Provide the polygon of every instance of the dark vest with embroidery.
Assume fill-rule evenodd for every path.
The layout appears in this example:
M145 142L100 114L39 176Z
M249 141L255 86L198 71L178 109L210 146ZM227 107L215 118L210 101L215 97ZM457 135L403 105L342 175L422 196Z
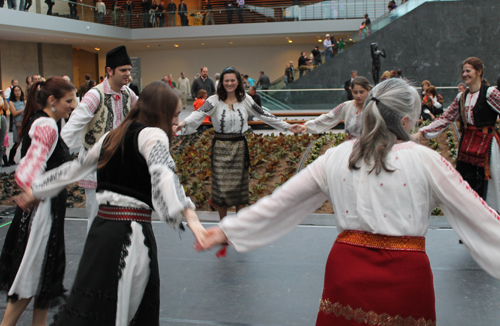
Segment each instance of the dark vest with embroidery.
M147 127L137 122L132 122L125 134L123 142L118 148L106 165L102 168L97 170L97 191L106 190L138 199L148 205L153 209L151 188L152 190L151 179L149 172L147 162L139 151L138 142L139 133ZM107 142L105 138L101 151L102 154Z
M487 102L487 91L489 86L482 84L479 92L480 92L476 103L473 109L473 114L474 126L478 127L495 126L498 115L496 111L491 108ZM462 121L466 121L463 115L466 109L461 106L465 105L465 101L468 94L471 92L467 89L464 95L464 99L460 104L460 112ZM463 135L465 125L463 122L460 127Z
M94 112L94 116L90 122L84 127L83 132L82 143L87 150L91 147L107 132L113 130L114 112L112 102L112 95L104 92L103 84L102 83L92 88L99 92L100 96L100 103L98 109ZM126 87L121 90L121 96L123 119L127 115L130 109L131 101L131 97L129 89Z
M53 152L47 162L46 171L48 171L57 167L70 160L70 156L69 149L62 139L58 136L57 144ZM22 159L26 154L30 146L32 141L28 134L34 121L42 117L50 118L44 111L38 110L32 118L28 123L27 127L23 136L21 152ZM57 123L58 127L58 135L60 132L60 123Z

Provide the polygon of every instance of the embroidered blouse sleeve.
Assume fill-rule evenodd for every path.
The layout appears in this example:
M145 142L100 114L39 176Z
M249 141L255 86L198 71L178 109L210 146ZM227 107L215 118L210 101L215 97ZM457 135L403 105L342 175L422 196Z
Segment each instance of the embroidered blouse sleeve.
M487 102L499 115L500 113L500 91L495 87L489 87L487 91Z
M202 123L206 116L212 116L218 104L219 100L217 95L213 95L208 98L203 105L198 110L191 113L184 121L186 125L181 132L182 135L190 134L196 132L196 130Z
M145 128L139 135L138 143L140 152L146 160L148 165L151 177L152 191L152 203L161 220L166 222L170 226L174 228L179 225L183 218L181 212L188 208L196 209L192 202L185 194L184 189L175 173L176 166L169 152L169 143L167 135L161 129L155 128Z
M32 185L33 195L37 198L46 198L55 196L68 185L83 179L92 173L96 171L100 154L102 144L107 135L107 133L92 147L91 147L85 156L72 161L67 162L64 164L43 174L36 178Z
M129 88L129 92L131 95L131 102L130 107L132 108L133 105L137 102L138 98L138 97L135 93L134 91Z
M495 278L500 278L500 216L464 181L459 173L439 154L429 149L419 146L419 155L422 159L425 173L432 190L433 194L451 225L460 238L471 255L481 267Z
M459 114L459 109L460 105L459 105L461 93L459 93L451 105L444 112L442 116L438 118L429 125L420 129L423 133L424 137L428 139L433 138L440 134L446 127L452 123L458 118Z
M307 131L311 133L321 133L334 127L339 124L341 120L345 119L345 111L347 110L347 106L350 102L343 102L328 113L324 114L313 120L307 121L305 124L308 129Z
M93 119L94 115L100 104L100 95L98 91L94 89L92 89L87 92L82 100L76 109L72 113L70 118L61 131L61 137L69 148L73 148L76 142L80 139L82 131L87 124Z
M272 114L266 111L260 106L256 104L252 97L247 94L244 100L246 109L250 114L255 116L267 124L277 129L283 130L285 131L289 129L290 125L286 122L278 118Z
M243 209L234 216L229 216L222 220L219 225L228 238L230 244L239 252L246 252L268 244L282 237L293 230L295 226L305 219L327 200L328 189L325 174L325 154L316 160L304 170L293 177L283 185L275 190L272 194L261 199L255 204Z
M48 160L57 145L58 137L58 129L55 120L51 118L40 118L34 121L28 134L31 139L31 144L24 158L20 162L18 169L16 170L15 177L17 184L24 189L30 186L31 184L37 176L44 172Z

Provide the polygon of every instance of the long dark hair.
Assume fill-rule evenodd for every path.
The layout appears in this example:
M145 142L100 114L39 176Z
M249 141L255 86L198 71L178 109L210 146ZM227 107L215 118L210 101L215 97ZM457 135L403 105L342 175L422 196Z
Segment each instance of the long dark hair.
M223 70L220 76L220 80L217 89L217 94L220 100L225 101L227 98L227 93L223 85L224 77L227 74L235 74L238 82L238 85L235 91L235 94L238 102L239 102L243 101L246 95L245 92L244 85L242 80L241 75L237 69L232 67L228 67Z
M124 147L124 139L125 134L132 122L136 121L148 127L157 127L165 131L171 143L173 134L172 125L172 121L181 98L179 92L173 89L166 83L159 81L155 81L148 85L143 91L139 99L125 118L119 127L110 132L103 145L103 150L99 160L98 169L102 168L107 164L118 148L118 146Z
M24 93L22 89L19 85L16 85L12 87L11 92L9 97L9 101L10 101L14 102L18 100L16 100L16 96L14 94L14 90L17 88L19 88L21 92L20 101L24 101L25 100L24 95Z
M42 110L47 107L47 100L52 95L56 100L60 100L62 98L69 92L74 90L74 86L59 76L54 76L45 81L36 81L31 85L28 93L26 106L23 115L22 124L19 130L19 136L22 137L31 118L35 115L36 111Z

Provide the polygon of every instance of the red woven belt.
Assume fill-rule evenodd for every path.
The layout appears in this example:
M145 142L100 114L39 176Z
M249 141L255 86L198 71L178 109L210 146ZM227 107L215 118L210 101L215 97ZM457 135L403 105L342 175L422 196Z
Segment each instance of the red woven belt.
M146 209L127 207L112 206L104 205L100 205L97 216L104 219L109 220L123 221L127 221L146 222L151 223L151 218L152 210Z

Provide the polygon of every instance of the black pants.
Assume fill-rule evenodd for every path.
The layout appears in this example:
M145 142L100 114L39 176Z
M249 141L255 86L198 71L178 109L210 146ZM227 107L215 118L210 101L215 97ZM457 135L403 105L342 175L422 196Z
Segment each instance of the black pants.
M243 8L237 8L236 10L238 18L240 23L243 23Z
M52 15L52 9L54 5L54 3L50 2L48 4L47 2L48 8L47 13L45 14L49 15Z
M26 2L25 6L24 11L28 11L32 5L32 2Z
M227 10L226 11L227 15L228 23L232 23L232 21L233 9L229 9Z
M72 2L68 3L68 4L70 8L70 18L76 19L78 14L77 10L77 6L76 3L71 3Z

